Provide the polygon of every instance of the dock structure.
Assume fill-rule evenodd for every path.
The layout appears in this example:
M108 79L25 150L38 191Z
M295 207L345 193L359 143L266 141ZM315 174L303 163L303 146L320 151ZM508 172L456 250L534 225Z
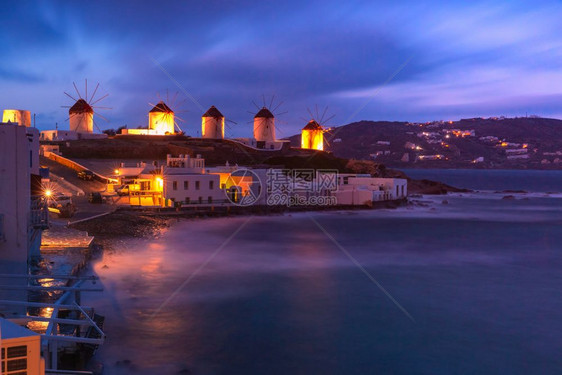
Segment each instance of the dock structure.
M104 344L105 336L103 329L104 318L96 313L94 308L80 305L82 292L100 292L104 289L94 285L100 280L95 276L45 275L28 275L0 274L0 280L22 279L26 282L26 286L7 284L1 284L0 288L15 288L29 292L37 293L48 292L59 292L59 297L53 301L39 302L19 300L0 300L0 306L12 306L26 311L20 315L12 315L7 321L32 335L40 338L38 357L42 364L43 372L28 372L28 374L83 373L76 368L79 363L64 363L63 354L74 353L76 358L88 358L92 356L100 345Z

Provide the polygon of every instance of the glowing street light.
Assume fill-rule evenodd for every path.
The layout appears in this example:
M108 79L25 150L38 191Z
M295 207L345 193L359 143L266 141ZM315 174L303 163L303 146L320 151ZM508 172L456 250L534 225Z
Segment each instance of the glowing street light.
M45 190L45 193L44 193L46 197L51 197L52 195L52 191L49 189Z

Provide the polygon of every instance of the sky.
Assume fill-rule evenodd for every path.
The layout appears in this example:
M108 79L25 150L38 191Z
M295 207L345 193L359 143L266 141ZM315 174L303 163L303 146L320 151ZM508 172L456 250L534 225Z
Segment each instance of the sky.
M96 116L99 129L146 126L151 105L165 98L181 119L180 126L190 136L200 135L201 114L213 104L228 118L227 136L251 136L253 114L265 103L276 107L278 138L296 134L316 112L332 118L324 125L337 126L360 120L420 121L449 120L471 117L538 115L544 117L562 118L562 1L446 1L276 1L205 1L197 2L175 1L146 2L125 0L116 2L65 2L49 1L4 3L0 18L0 42L3 48L0 63L0 108L26 109L36 114L36 126L41 129L68 129L68 107L74 103L64 92L76 97L73 81L84 97L86 78L90 97L96 84L100 84L96 98L109 94L98 105L112 108L97 110L108 122Z

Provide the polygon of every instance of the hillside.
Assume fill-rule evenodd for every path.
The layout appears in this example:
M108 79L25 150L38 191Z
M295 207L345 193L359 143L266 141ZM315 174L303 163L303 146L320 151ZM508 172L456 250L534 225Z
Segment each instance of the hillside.
M562 121L557 119L526 117L524 118L475 118L451 122L439 121L424 123L416 123L375 121L361 121L332 129L326 136L329 144L326 148L338 157L373 160L393 167L412 168L465 168L530 169L562 169ZM300 143L300 134L290 138L293 145Z

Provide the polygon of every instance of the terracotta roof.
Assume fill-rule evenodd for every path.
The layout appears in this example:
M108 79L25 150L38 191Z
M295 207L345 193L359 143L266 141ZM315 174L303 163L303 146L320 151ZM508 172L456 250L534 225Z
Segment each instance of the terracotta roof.
M212 106L201 116L204 117L208 117L217 118L224 117L220 111L214 106Z
M174 112L162 101L161 101L153 107L149 112Z
M310 120L307 125L302 129L304 130L321 130L323 129L321 125L317 122L314 120Z
M263 108L253 117L256 118L274 118L274 116L271 112L270 110L265 107L261 107Z
M69 114L76 113L83 113L87 112L88 113L92 113L94 112L91 106L83 99L79 99L69 110Z

